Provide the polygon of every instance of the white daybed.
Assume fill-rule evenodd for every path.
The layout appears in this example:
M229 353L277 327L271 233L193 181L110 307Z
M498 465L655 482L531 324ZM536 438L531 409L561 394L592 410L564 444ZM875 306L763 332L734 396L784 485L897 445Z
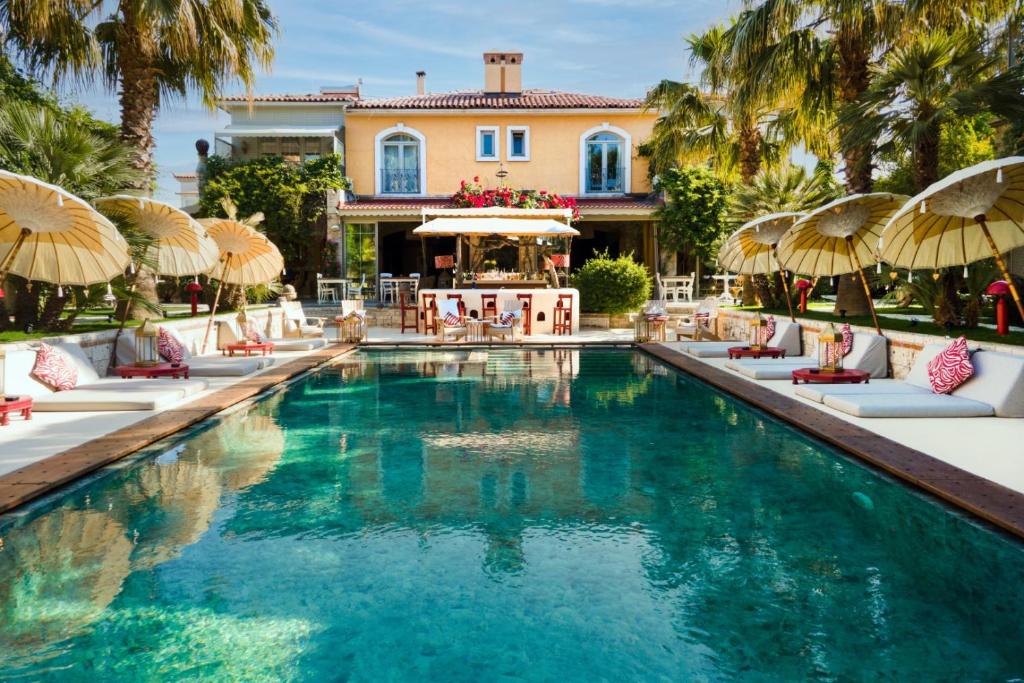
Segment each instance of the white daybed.
M190 376L205 377L229 377L244 376L274 364L275 359L271 356L233 357L225 357L219 354L199 356L193 355L188 344L174 328L164 327L170 335L178 341L184 349L183 362L189 366ZM119 338L117 344L117 364L127 365L135 362L135 343L134 336L130 330L124 332Z
M861 370L869 373L871 378L885 378L888 372L888 354L886 337L871 333L854 333L853 344L849 354L843 358L843 368ZM756 380L791 379L793 370L810 367L817 367L818 361L817 357L803 356L790 357L775 359L766 358L758 359L746 358L726 361L725 367Z
M199 379L136 379L101 378L84 352L76 343L62 343L53 345L71 359L78 371L78 384L73 390L55 391L32 377L31 373L36 359L36 350L8 351L5 358L5 377L4 394L9 395L28 395L33 397L33 410L41 412L158 410L163 409L207 388L207 382Z
M668 347L699 358L728 358L728 349L737 346L745 346L749 343L745 341L691 341L685 342L666 343ZM784 348L787 356L798 356L801 352L801 326L797 323L786 321L777 321L774 335L768 341L766 346Z
M310 338L294 337L296 338L265 338L264 341L274 343L274 351L309 351L321 348L327 345L328 341L324 337ZM218 321L216 347L221 349L228 344L238 343L244 338L240 331L236 320L231 319Z
M973 417L977 416L1024 417L1024 356L985 351L974 352L971 359L975 369L975 375L949 395L935 394L931 389L927 374L927 363L944 348L944 344L931 344L922 350L904 381L884 380L864 385L802 385L795 390L797 395L858 417Z

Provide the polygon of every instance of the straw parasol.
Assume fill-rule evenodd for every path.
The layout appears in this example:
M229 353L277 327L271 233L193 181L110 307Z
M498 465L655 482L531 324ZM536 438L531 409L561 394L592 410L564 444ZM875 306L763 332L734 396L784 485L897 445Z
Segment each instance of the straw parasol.
M884 230L879 248L881 259L896 267L935 269L952 266L964 266L983 259L994 258L1008 284L1018 310L1024 319L1024 305L1001 254L1024 245L1024 157L1010 157L985 162L960 170L933 184L907 202L892 218Z
M280 461L285 449L285 433L275 418L277 405L281 402L283 394L279 393L246 412L230 415L220 423L190 439L187 452L215 471L221 481L228 490L237 491L253 486L264 480Z
M204 227L184 211L165 203L146 197L127 195L116 195L96 200L95 205L109 215L122 216L131 224L155 240L148 250L147 260L156 264L156 274L172 277L181 277L206 273L217 264L220 254L217 244L209 235Z
M875 249L883 228L892 216L907 200L907 196L888 193L872 193L852 195L838 199L809 213L795 224L779 243L777 252L780 263L787 269L802 274L814 276L837 276L855 272L859 274L868 302L877 333L882 335L866 276L863 269L878 262Z
M766 215L745 223L726 240L718 254L718 264L727 271L745 275L770 274L778 270L781 276L787 304L791 318L795 323L795 317L789 293L787 275L779 264L776 251L780 239L805 214L794 212L780 212Z
M243 286L253 286L274 281L279 277L284 268L283 258L276 246L268 240L266 236L241 222L227 218L207 218L199 221L218 245L221 255L217 278L219 282L203 342L202 351L205 352L222 289L225 283Z
M130 261L128 244L112 223L83 200L60 188L31 177L0 170L0 283L11 273L30 280L45 281L53 284L86 286L110 280L124 272Z

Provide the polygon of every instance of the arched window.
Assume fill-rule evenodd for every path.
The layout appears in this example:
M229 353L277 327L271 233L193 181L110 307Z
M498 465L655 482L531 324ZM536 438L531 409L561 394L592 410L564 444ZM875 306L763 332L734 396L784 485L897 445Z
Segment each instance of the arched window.
M624 138L616 133L605 130L586 137L584 156L586 185L585 193L624 193L625 166L628 160Z
M401 128L389 129L378 134L376 162L377 170L377 194L397 194L412 195L423 194L425 181L424 166L424 139L422 135L410 128Z

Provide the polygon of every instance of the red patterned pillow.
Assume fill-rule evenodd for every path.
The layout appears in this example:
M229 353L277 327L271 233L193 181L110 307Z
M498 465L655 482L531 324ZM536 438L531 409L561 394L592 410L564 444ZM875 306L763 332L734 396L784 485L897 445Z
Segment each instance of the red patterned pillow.
M765 324L763 328L763 344L767 345L774 336L776 329L776 322L773 316L769 315L765 321Z
M184 357L185 349L181 343L163 327L160 326L158 336L158 352L164 359L171 363L181 363Z
M708 327L710 326L710 313L704 312L698 312L693 315L695 323Z
M258 344L263 342L263 338L261 334L254 323L248 322L243 326L243 333L245 340Z
M927 363L927 374L934 393L941 394L949 394L966 381L974 374L974 368L971 362L965 336L960 336Z
M453 327L458 326L460 322L459 316L451 312L447 312L444 317L444 323L446 326Z
M842 352L844 357L848 355L852 349L853 339L854 341L854 335L850 327L849 323L845 323L841 328L842 342Z
M75 388L78 378L78 371L71 359L57 349L42 342L37 352L36 360L31 374L44 384L57 391L63 391Z
M503 326L512 324L515 319L515 313L511 311L503 311L500 315L498 320L499 324Z

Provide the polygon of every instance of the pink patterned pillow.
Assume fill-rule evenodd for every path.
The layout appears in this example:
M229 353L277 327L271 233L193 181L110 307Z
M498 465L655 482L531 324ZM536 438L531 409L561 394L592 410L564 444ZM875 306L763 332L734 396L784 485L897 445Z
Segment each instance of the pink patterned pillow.
M181 343L163 327L160 326L158 336L158 352L164 359L171 363L181 363L184 357L185 349Z
M702 325L706 327L710 327L710 313L706 312L699 312L694 314L693 318L694 318L696 324Z
M258 344L263 342L263 337L254 323L246 323L244 326L243 333L245 340Z
M500 325L508 325L512 324L515 319L515 313L511 311L503 311L500 315L498 321Z
M75 388L78 380L78 371L71 359L57 349L42 342L37 353L36 360L31 374L45 385L57 391L63 391Z
M971 362L965 336L960 336L927 363L927 374L934 393L941 394L949 394L974 375L974 368Z
M458 326L460 321L459 316L451 312L447 312L444 317L444 325L451 327Z
M852 349L854 335L850 327L849 323L845 323L840 330L843 339L842 342L842 352L844 357L848 355Z
M776 322L773 316L769 315L765 321L765 324L763 328L763 344L767 345L774 336L776 329Z

